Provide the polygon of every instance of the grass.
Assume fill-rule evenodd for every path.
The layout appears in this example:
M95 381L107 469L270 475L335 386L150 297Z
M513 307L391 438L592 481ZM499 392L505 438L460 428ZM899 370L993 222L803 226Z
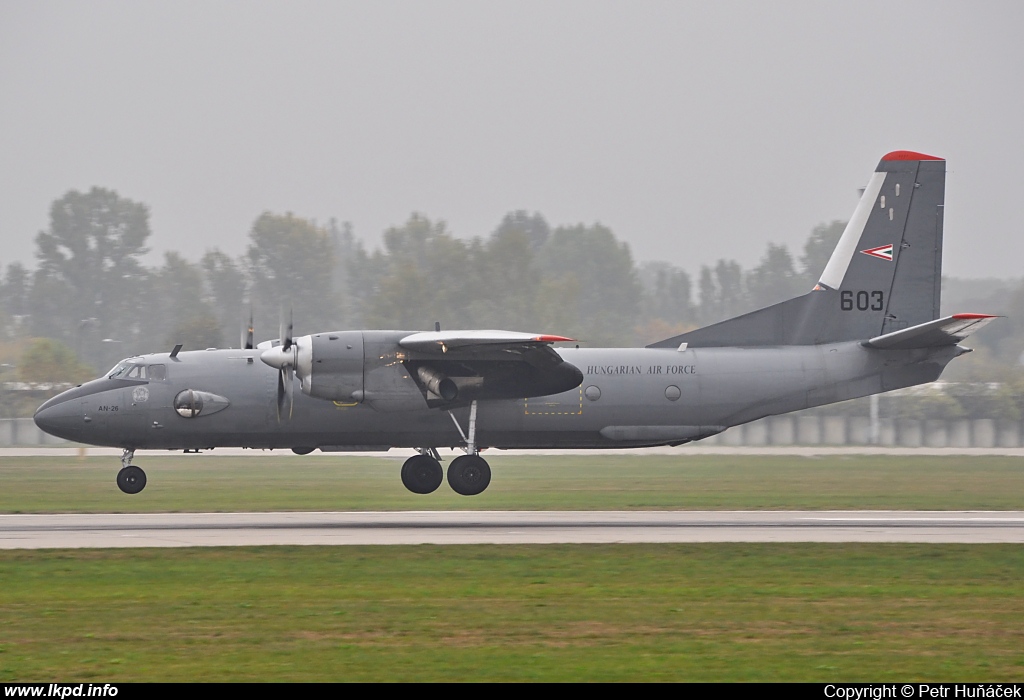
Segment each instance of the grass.
M421 497L405 491L399 479L400 458L263 456L235 457L184 455L141 458L136 462L147 470L149 484L141 494L126 497L114 485L118 459L91 457L84 459L45 457L5 458L0 465L0 513L61 512L107 512L417 510L511 509L515 510L590 509L901 509L932 510L1014 510L1024 508L1024 460L1011 457L934 457L843 456L815 458L686 455L683 449L678 456L489 456L494 477L488 491L472 499L456 495L444 484L436 493Z
M1024 575L1024 547L1003 545L699 544L671 545L337 547L35 551L0 551L0 617L5 623L0 649L0 681L337 681L341 680L862 681L1012 681L1024 672L1024 600L1018 584Z

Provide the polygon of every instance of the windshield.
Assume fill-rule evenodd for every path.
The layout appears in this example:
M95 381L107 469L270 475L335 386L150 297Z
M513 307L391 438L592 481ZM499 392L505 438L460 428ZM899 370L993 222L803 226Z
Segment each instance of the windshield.
M135 379L146 379L146 366L139 364L137 360L130 360L126 359L118 363L107 375L108 378Z
M115 378L124 375L131 367L133 364L126 360L121 360L107 375L108 378Z

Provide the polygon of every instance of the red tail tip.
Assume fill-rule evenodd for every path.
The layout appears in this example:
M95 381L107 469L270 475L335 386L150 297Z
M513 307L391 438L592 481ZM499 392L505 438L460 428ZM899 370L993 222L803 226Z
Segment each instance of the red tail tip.
M909 161L932 160L946 160L943 158L934 156L912 151L898 150L887 154L881 159L884 161Z

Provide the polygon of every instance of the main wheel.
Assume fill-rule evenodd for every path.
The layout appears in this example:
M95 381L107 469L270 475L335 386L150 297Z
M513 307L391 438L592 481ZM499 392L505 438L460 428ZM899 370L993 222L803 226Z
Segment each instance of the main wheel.
M147 481L145 472L141 468L131 465L121 469L118 473L117 478L117 485L125 494L136 494L140 492L145 488Z
M438 461L427 455L417 455L408 459L403 465L401 472L402 483L409 491L419 494L427 494L436 490L442 482L444 477L443 471Z
M459 494L467 496L476 495L484 491L490 483L491 473L488 463L481 457L477 455L465 455L454 459L447 471L447 477L450 487Z

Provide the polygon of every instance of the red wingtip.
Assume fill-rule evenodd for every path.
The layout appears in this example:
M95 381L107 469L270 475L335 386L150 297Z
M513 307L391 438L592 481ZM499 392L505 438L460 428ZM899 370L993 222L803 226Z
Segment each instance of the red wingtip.
M541 336L536 336L533 340L540 342L546 342L550 343L559 342L574 342L574 339L566 337L554 335L539 335Z
M889 153L882 157L882 161L909 161L932 160L946 160L943 158L934 156L912 151L898 150Z
M997 316L988 314L968 313L962 313L958 314L954 314L952 318L959 320L972 320L992 318L997 318Z

